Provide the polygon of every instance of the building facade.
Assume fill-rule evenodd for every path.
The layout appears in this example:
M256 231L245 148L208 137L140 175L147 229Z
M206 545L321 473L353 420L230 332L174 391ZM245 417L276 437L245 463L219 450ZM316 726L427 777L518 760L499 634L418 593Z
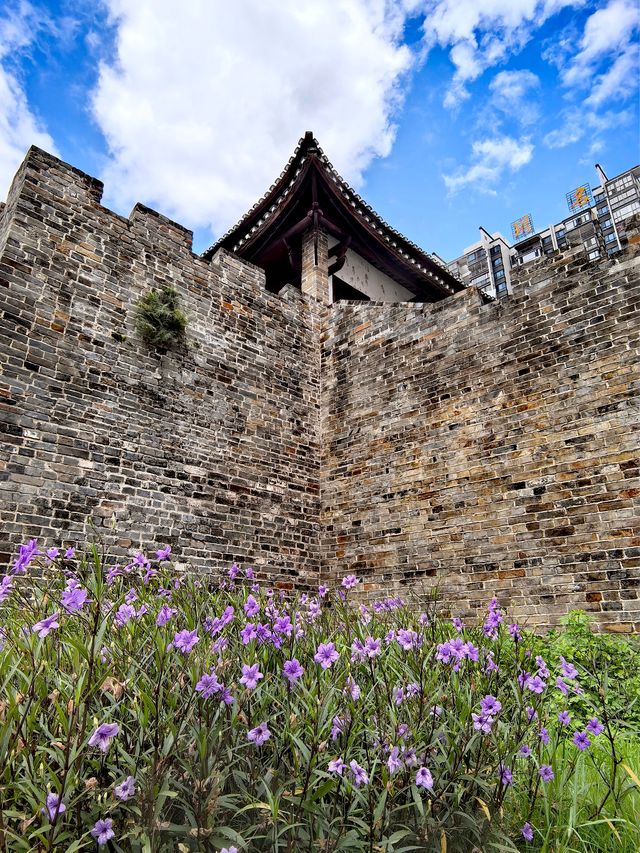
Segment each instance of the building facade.
M448 264L449 270L467 286L477 287L489 297L502 298L511 292L511 277L513 268L566 249L582 246L592 262L602 257L610 257L621 251L628 243L626 222L640 212L640 165L609 179L600 165L595 164L600 183L592 190L585 185L566 197L570 206L574 208L569 216L557 223L535 233L525 233L514 243L510 243L499 233L491 234L481 227L479 241L467 247L461 256Z

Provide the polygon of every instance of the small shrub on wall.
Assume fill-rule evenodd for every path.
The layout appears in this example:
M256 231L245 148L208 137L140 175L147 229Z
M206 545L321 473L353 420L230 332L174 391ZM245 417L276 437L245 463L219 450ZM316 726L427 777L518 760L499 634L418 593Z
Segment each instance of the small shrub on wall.
M638 851L640 811L636 758L619 738L620 719L610 710L608 683L565 656L536 656L535 639L506 619L497 601L490 601L484 626L471 627L391 597L360 606L357 578L348 574L336 589L289 597L259 584L252 570L233 567L217 582L175 573L168 546L120 566L94 545L85 550L42 548L33 540L25 544L0 584L0 851L110 851L142 853L311 850L398 853L413 851ZM581 708L571 703L594 676L602 680L593 706Z
M160 351L165 351L184 343L187 318L180 308L178 295L174 288L166 286L159 290L152 290L141 297L136 306L135 325L137 331L146 343Z

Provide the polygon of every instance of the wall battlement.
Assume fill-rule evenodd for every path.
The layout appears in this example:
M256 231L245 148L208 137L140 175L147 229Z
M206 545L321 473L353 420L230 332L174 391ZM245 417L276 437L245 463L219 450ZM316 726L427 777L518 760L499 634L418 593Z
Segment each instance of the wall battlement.
M37 149L30 149L0 215L0 561L27 537L72 544L82 535L88 515L120 551L169 541L178 560L204 571L242 560L280 586L315 586L320 578L356 571L369 594L436 586L457 613L470 613L494 593L528 624L551 624L574 606L591 610L601 626L618 631L640 629L638 321L640 244L632 234L628 250L615 261L588 262L584 254L570 251L518 269L511 298L488 304L472 289L433 304L342 302L327 306L289 286L276 295L266 291L263 271L221 249L210 262L192 253L191 232L139 204L126 219L101 206L102 183ZM160 356L148 350L133 330L133 307L143 293L167 284L177 288L188 317L187 348Z

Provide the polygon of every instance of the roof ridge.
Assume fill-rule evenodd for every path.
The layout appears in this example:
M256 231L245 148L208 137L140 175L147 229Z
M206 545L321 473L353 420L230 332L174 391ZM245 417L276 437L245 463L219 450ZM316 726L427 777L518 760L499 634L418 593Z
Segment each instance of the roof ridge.
M395 243L394 240L413 250L419 255L425 257L435 266L456 280L460 281L459 276L451 272L445 264L434 254L425 250L390 225L371 205L366 202L338 172L311 131L306 131L305 135L299 139L297 146L279 175L265 192L246 213L211 246L202 253L202 257L210 257L231 235L242 227L283 181L298 159L300 159L300 166L289 185L284 188L282 195L253 227L249 233L238 240L232 251L241 246L250 235L268 219L291 188L309 152L320 159L358 215L362 216L395 249L408 261L417 265L420 269L424 269L417 259L411 258L409 253Z

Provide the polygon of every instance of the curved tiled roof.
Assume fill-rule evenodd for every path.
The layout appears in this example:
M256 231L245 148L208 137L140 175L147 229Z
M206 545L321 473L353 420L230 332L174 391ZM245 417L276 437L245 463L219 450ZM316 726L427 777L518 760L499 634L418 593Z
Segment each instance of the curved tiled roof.
M387 223L337 172L311 132L307 132L299 141L295 150L279 176L264 194L236 224L203 253L202 257L209 259L221 246L233 252L241 251L243 244L253 237L267 225L292 190L308 156L312 154L322 163L326 176L335 184L337 189L354 214L385 241L393 252L425 274L434 275L433 267L445 273L442 277L436 276L441 286L451 292L463 288L462 284L437 257L425 251ZM451 286L451 281L459 287Z

